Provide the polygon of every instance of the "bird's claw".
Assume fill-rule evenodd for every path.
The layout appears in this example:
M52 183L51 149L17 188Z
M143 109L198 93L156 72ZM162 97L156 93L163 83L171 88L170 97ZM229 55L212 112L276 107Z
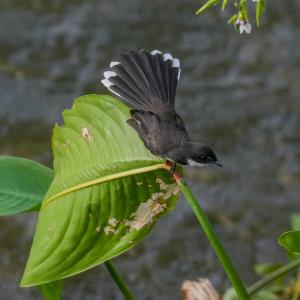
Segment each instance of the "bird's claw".
M169 171L170 175L173 176L176 170L176 163L172 163L174 164L171 164L171 167Z

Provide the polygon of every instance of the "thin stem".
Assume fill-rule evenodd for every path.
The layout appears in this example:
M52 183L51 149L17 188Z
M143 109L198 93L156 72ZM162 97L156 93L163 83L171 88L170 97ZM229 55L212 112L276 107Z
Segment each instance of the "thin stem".
M135 300L135 299L133 295L127 286L125 282L115 268L111 262L112 261L106 261L105 264L108 270L115 282L117 284L123 295L126 300Z
M187 185L186 185L182 179L178 179L178 173L176 178L174 175L174 177L185 196L189 204L193 210L203 230L210 242L223 267L236 291L237 294L241 300L250 300L250 297L243 283L239 277L231 261L218 238L215 233L209 221L198 202Z
M300 266L300 258L294 260L275 271L263 278L249 287L248 291L251 296L275 280L280 277L295 269Z

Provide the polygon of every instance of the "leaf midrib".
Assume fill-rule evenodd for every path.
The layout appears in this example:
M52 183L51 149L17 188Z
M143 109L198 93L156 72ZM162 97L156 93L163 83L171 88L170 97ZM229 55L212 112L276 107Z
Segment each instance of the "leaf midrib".
M139 168L132 169L109 175L105 175L105 176L99 178L93 179L89 181L81 183L66 189L62 191L57 193L43 201L42 206L42 208L47 206L47 205L60 197L80 189L86 188L93 185L98 184L117 179L125 177L134 175L148 172L160 169L167 169L168 171L168 165L165 163L159 163L161 164L157 164Z

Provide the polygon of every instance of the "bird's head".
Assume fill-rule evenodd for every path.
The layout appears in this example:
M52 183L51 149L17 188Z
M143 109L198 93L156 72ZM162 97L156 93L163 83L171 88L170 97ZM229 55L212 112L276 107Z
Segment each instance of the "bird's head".
M218 160L216 155L212 149L206 145L201 143L190 142L188 146L189 146L189 154L187 160L187 164L190 166L197 166L201 167L205 166L209 164L214 164L220 167L222 167L222 165Z

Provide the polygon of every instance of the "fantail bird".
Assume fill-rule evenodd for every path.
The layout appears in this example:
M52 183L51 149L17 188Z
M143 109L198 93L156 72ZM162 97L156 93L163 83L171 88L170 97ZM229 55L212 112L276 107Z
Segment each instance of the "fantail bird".
M118 60L110 63L110 71L103 72L105 79L102 80L103 85L116 95L131 108L131 118L126 122L136 130L139 136L152 154L159 156L175 163L173 167L175 171L176 163L184 165L195 166L205 166L209 164L222 165L218 160L213 150L208 146L202 143L192 141L189 136L183 121L176 112L174 107L176 91L181 69L179 60L168 53L164 54L157 50L149 52L145 50L141 50L137 52L132 51L122 54Z

